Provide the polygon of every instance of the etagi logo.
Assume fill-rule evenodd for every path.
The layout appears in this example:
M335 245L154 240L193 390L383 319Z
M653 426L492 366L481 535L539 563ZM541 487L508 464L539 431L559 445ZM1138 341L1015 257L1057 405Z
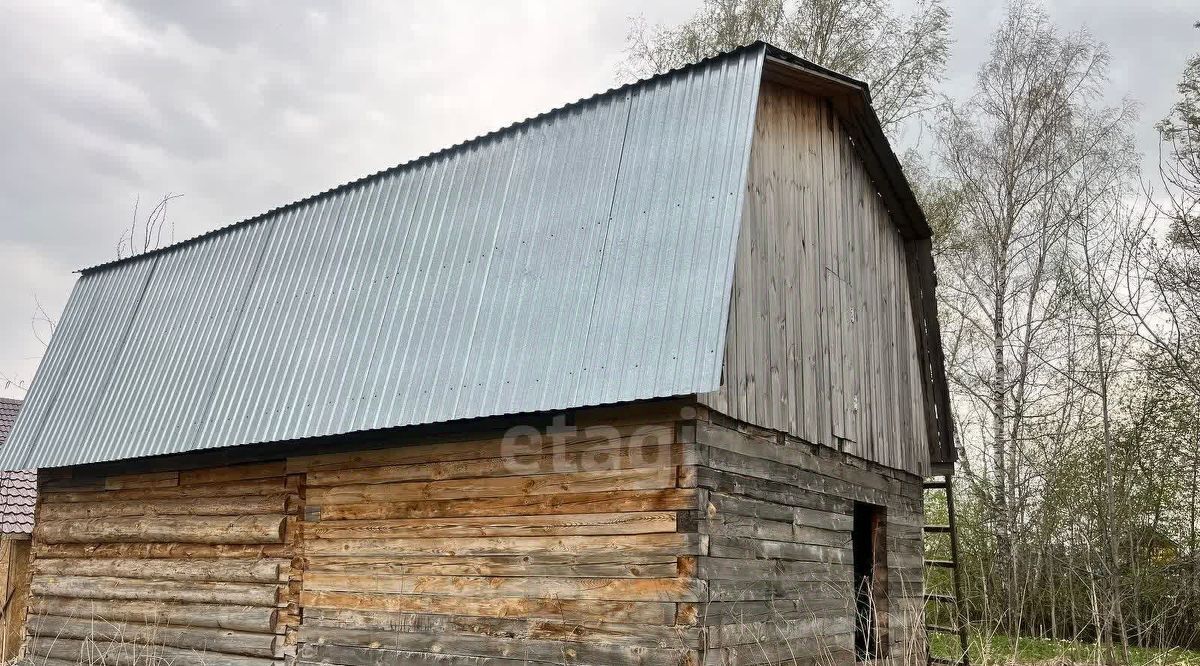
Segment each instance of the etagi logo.
M604 472L678 465L682 463L681 442L694 441L692 423L696 416L694 408L686 407L680 410L679 421L632 425L590 424L582 428L568 423L565 414L554 415L550 424L542 428L526 425L512 427L505 432L501 441L501 456L506 469L513 474Z

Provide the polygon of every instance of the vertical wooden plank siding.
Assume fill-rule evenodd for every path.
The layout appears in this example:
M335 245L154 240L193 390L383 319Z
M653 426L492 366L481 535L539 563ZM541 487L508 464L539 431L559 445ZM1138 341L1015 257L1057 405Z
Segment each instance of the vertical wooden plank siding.
M28 535L6 535L0 539L0 616L3 620L3 626L0 635L0 660L6 663L18 655L23 635L29 592L28 567L31 540Z
M743 421L797 436L886 466L924 475L928 467L927 418L914 323L908 251L850 138L826 101L772 81L764 81L760 95L733 289L725 357L725 383L719 391L702 396L703 403Z

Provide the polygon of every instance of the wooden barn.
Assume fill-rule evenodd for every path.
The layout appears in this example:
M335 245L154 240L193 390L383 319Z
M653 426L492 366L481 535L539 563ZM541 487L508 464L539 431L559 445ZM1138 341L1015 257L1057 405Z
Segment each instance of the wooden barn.
M40 469L25 654L38 663L140 664L147 654L179 666L292 664L830 664L922 658L922 478L953 461L927 223L879 126L865 85L759 42L654 78L624 86L169 247L83 270L0 460L0 468Z

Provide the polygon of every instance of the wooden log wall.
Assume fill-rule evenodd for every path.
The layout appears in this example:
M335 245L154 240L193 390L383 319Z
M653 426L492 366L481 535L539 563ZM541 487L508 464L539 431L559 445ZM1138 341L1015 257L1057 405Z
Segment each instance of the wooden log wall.
M516 439L495 431L395 438L387 448L352 448L232 466L44 482L34 543L31 613L27 654L53 665L104 656L106 663L136 662L148 653L179 664L248 666L273 663L372 666L388 663L439 664L722 665L853 661L851 530L855 500L887 507L889 638L896 656L921 622L921 478L738 421L693 403L677 401L576 412L569 432L527 429Z
M702 413L695 425L699 514L697 530L703 543L695 573L709 594L701 615L706 631L703 665L854 663L854 595L851 533L855 501L886 507L887 593L886 623L889 652L895 663L924 663L922 575L923 478L898 470L893 470L776 432L739 422L715 412Z
M700 644L693 612L704 591L690 569L699 541L684 519L696 506L691 446L681 435L677 409L614 421L608 416L590 428L585 416L576 422L578 432L558 438L532 438L516 445L502 438L413 446L366 452L344 453L289 460L289 472L306 474L308 491L303 534L305 558L301 662L365 666L384 663L427 664L683 664Z
M225 467L45 481L42 485L34 538L27 651L36 663L147 663L160 659L181 666L196 665L261 666L278 662L293 652L300 618L299 516L302 494L301 477L287 475L284 460Z

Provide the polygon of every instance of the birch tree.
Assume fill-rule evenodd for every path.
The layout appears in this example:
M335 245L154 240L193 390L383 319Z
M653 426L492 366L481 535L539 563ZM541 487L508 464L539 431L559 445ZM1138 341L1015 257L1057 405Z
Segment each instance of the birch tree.
M962 350L949 372L965 407L966 420L983 449L985 466L972 481L986 500L994 538L1001 606L1011 614L1021 607L1023 582L1014 553L1014 540L1030 523L1025 517L1048 439L1052 442L1067 387L1050 361L1070 351L1063 323L1071 303L1069 286L1063 279L1068 236L1091 192L1080 184L1104 178L1129 157L1120 146L1134 117L1133 104L1101 109L1098 103L1109 60L1105 47L1086 32L1062 34L1036 4L1015 1L993 35L989 58L980 69L972 97L951 106L939 123L937 152L942 167L961 195L959 231L967 240L959 251L944 255L940 267L944 279L942 302L951 329L956 328Z

